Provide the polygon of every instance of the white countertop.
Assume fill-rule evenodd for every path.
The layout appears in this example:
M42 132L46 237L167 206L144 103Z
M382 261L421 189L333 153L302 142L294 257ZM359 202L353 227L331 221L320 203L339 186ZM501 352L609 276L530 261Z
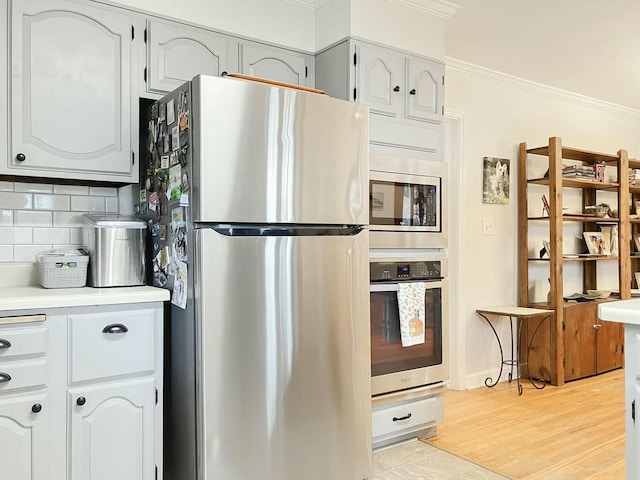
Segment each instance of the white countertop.
M632 299L598 304L598 315L601 320L610 321L621 323L640 325L640 299Z
M48 308L94 306L165 301L170 299L170 294L168 290L147 286L100 288L89 287L64 289L46 289L39 286L23 286L9 287L3 286L0 290L0 311L38 309Z

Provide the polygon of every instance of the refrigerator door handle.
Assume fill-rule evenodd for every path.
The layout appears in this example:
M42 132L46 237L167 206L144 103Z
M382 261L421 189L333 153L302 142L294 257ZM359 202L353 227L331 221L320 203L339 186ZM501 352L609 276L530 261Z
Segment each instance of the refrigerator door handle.
M236 236L240 237L251 236L258 236L262 237L271 236L351 236L356 235L363 231L364 227L359 225L327 226L300 226L278 225L221 225L210 226L215 231L220 234L231 237ZM199 224L197 228L208 228L203 224Z

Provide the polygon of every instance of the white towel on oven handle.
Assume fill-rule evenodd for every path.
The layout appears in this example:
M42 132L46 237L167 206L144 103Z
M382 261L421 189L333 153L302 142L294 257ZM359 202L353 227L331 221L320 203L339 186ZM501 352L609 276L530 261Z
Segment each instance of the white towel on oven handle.
M398 299L401 341L403 347L408 347L414 345L425 343L425 298L426 284L423 282L412 282L410 283L399 283L397 295Z

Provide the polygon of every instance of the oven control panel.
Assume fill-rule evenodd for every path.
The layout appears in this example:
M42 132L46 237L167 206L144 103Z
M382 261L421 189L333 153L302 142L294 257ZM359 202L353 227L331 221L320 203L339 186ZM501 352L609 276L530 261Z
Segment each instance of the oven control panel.
M410 262L370 262L370 281L375 282L413 280L417 281L424 280L433 280L442 278L441 265L441 261L414 261Z

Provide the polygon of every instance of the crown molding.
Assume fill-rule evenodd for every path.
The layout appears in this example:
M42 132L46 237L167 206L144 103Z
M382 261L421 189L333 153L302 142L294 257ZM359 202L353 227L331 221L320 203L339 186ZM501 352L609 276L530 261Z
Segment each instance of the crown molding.
M403 5L429 14L445 20L455 13L461 6L446 0L390 0L391 2Z
M314 10L330 2L332 0L284 0L290 3Z
M535 92L550 97L557 98L582 104L587 104L605 111L612 112L636 118L640 118L640 110L584 95L543 84L512 75L504 73L461 60L449 57L445 57L445 61L446 69L457 71Z

